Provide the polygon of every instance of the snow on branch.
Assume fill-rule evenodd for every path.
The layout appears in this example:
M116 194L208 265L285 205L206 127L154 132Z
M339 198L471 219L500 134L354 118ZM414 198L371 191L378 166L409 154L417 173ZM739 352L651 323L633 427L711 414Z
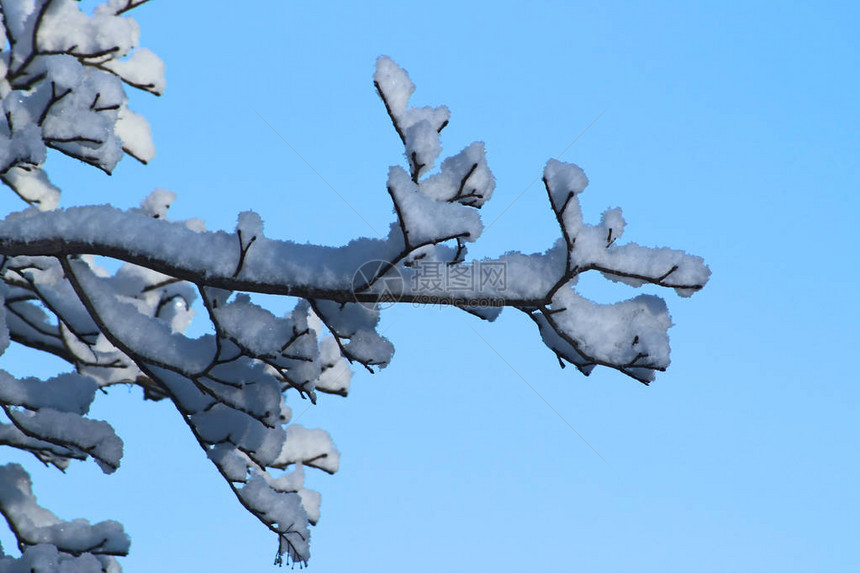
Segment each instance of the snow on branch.
M98 385L92 379L76 374L65 374L43 381L32 378L19 380L0 369L0 407L11 424L0 424L0 442L32 453L42 461L64 469L70 458L83 459L90 455L106 473L112 473L119 465L124 445L107 422L91 420L85 417Z
M113 557L127 555L130 545L130 540L119 523L111 521L90 524L87 520L62 521L48 510L38 505L36 498L33 494L29 476L19 464L0 465L0 511L16 536L22 556L18 559L4 556L0 551L0 572L29 571L80 571L84 573L110 571L118 571L119 567Z
M328 433L294 424L287 397L318 403L318 392L347 396L354 363L374 373L391 362L395 348L378 330L382 309L393 303L424 303L455 306L488 321L508 306L532 318L544 343L558 359L588 374L597 366L609 367L646 384L669 365L669 314L664 300L649 294L612 304L597 304L576 292L580 274L591 272L636 288L649 283L687 297L704 287L710 272L702 259L677 250L619 243L627 225L619 209L608 209L595 225L584 221L578 198L589 182L581 168L551 159L542 176L561 238L541 253L508 252L496 258L468 259L467 245L479 239L483 230L480 212L496 188L483 143L475 142L443 160L440 134L451 118L447 107L412 107L415 86L403 69L385 56L378 59L373 82L404 149L405 165L389 167L383 190L391 197L394 219L386 238L359 238L339 247L303 244L266 237L262 218L251 210L240 214L234 231L207 231L201 220L171 221L167 215L175 194L158 189L128 212L107 205L58 209L59 192L42 169L50 147L110 173L124 153L147 162L154 154L147 122L128 109L124 84L160 95L164 87L163 65L151 52L138 48L138 27L126 14L146 0L109 0L87 16L73 0L0 0L8 49L0 60L0 179L28 205L0 222L0 353L12 342L54 354L76 371L47 380L18 379L0 370L0 406L8 423L0 423L0 443L27 451L62 470L74 459L93 458L107 473L119 467L123 444L106 423L84 417L96 391L120 383L140 386L149 400L170 399L239 502L278 538L277 562L308 563L310 527L320 519L320 495L305 486L305 467L336 473L341 458ZM0 554L0 573L43 561L49 570L119 571L111 556L127 552L128 541L116 523L66 526L34 502L27 473L18 466L0 467L0 507L18 539L22 555L18 561ZM255 302L254 292L295 297L295 308L280 317ZM212 333L195 338L184 334L200 302ZM113 274L98 266L96 256L123 262Z
M149 127L145 119L128 109L123 84L159 95L164 89L164 64L150 51L137 48L139 29L135 21L124 14L144 2L111 0L99 6L92 15L85 14L75 0L3 0L0 9L7 48L0 60L0 179L29 204L47 211L57 206L60 190L51 184L43 170L47 149L54 149L110 173L125 153L145 163L155 156Z

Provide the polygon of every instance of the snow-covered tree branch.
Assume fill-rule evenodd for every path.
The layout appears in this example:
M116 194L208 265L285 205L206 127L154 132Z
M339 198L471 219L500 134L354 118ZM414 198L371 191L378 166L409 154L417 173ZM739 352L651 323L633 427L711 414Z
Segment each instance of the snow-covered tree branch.
M27 204L0 222L0 350L14 343L47 352L68 362L73 371L47 380L20 379L0 370L0 443L31 453L40 461L64 470L72 460L91 458L107 473L118 469L123 445L108 423L85 417L96 391L117 384L139 385L150 400L170 399L195 438L243 506L278 537L278 562L308 563L310 526L319 519L320 495L303 485L306 466L334 474L340 458L328 433L292 424L287 398L317 401L318 392L347 395L354 362L373 372L391 362L395 347L376 330L384 304L415 301L456 306L485 320L495 320L505 306L527 314L562 366L569 362L585 374L602 365L646 384L669 365L669 314L664 300L648 294L610 305L593 303L576 292L579 275L591 272L636 288L649 283L688 297L705 285L710 274L702 259L677 250L619 243L626 225L619 209L608 209L596 225L584 222L578 198L589 182L579 166L550 160L542 177L561 238L541 254L508 253L493 259L470 260L467 247L482 235L481 208L491 199L495 184L482 143L474 143L436 165L442 151L440 135L450 119L448 109L410 106L414 87L405 71L386 56L378 59L373 82L404 148L405 167L389 167L386 185L395 216L385 239L359 238L342 247L310 245L266 237L259 214L241 212L234 232L208 231L200 220L172 221L166 218L174 193L156 189L135 209L125 211L108 206L59 208L60 191L43 170L51 148L110 173L125 153L145 163L155 156L147 122L128 108L124 85L159 95L164 90L163 65L154 54L138 46L138 27L127 14L146 1L109 0L87 16L73 0L0 0L5 46L0 63L3 119L0 123L0 179ZM59 571L73 560L79 571L119 571L115 557L128 552L128 538L117 523L64 522L36 504L28 475L19 465L0 466L0 509L19 542L20 558L0 553L0 572L22 570ZM278 294L298 299L292 312L280 317L253 302L247 293ZM197 300L215 332L196 338L185 336ZM96 255L124 262L114 274L98 267ZM456 278L427 288L430 271Z

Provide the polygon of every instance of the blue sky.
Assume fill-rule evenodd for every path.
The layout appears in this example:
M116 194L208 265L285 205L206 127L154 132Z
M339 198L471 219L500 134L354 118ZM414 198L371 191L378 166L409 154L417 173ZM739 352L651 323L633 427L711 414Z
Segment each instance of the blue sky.
M238 211L260 211L268 236L336 245L373 232L354 210L379 230L395 219L384 187L388 166L403 163L402 148L371 85L375 58L386 53L407 69L418 88L413 103L449 106L453 116L442 138L447 154L483 140L498 186L482 217L491 226L469 252L476 257L545 250L559 233L539 178L546 160L554 156L583 166L591 182L581 201L592 223L607 206L622 206L628 224L624 239L646 245L676 247L704 257L714 273L707 289L687 300L663 292L673 314L673 365L647 388L614 372L561 370L530 322L508 310L492 325L451 310L398 307L384 312L381 330L397 347L392 366L375 375L357 371L349 398L326 397L301 416L301 424L329 429L342 454L339 474L308 476L323 496L322 519L313 531L311 571L524 571L782 572L859 570L860 390L858 383L857 225L860 139L858 8L850 3L697 3L553 2L323 3L259 2L249 5L156 1L135 11L143 42L167 62L167 92L160 98L134 93L132 103L152 124L158 156L148 167L125 160L111 177L56 156L47 170L63 190L63 205L104 203L133 207L156 186L178 192L172 216L204 218L211 229L233 229ZM118 519L132 537L132 555L122 561L126 572L272 571L276 540L238 505L168 403L142 403L138 392L117 388L97 400L93 414L111 422L127 444L122 468L105 478L93 464L77 464L63 476L27 461L40 501L65 518ZM17 374L48 374L59 365L36 354L10 350L3 367ZM583 293L603 303L638 294L598 278L583 282Z

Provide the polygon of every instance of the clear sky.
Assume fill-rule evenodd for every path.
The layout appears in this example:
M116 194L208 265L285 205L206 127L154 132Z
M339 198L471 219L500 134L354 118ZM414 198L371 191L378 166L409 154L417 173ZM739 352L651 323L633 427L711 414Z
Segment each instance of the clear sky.
M458 311L399 307L383 312L381 331L397 346L392 366L373 376L357 371L348 399L325 396L315 408L292 404L303 425L329 429L343 456L337 475L309 475L309 485L323 493L322 520L313 530L311 571L678 572L847 572L860 570L860 410L857 229L860 143L858 7L849 2L796 3L461 2L153 2L133 12L142 27L142 42L167 62L167 92L160 98L135 93L131 105L152 124L158 155L146 168L127 158L111 177L56 156L47 169L64 193L61 205L108 202L131 208L157 186L178 192L171 216L204 218L210 229L233 229L238 211L260 211L268 236L337 245L377 230L395 220L385 186L388 165L404 164L400 143L371 84L375 58L386 53L407 69L418 88L413 103L450 106L452 118L441 139L449 154L476 140L484 141L498 187L483 211L488 230L470 252L475 257L545 250L559 233L539 177L549 157L580 164L592 180L581 201L592 223L607 206L622 206L628 224L624 239L646 245L675 247L705 257L714 274L705 290L687 300L665 292L676 326L670 330L674 363L647 388L613 371L595 371L589 378L559 366L526 318L508 310L492 325ZM110 421L127 444L123 466L107 478L91 463L75 463L65 476L3 451L31 469L40 501L64 518L117 519L132 537L132 555L122 561L126 573L271 572L277 541L237 503L168 403L142 403L139 391L117 388L98 398L92 416ZM57 364L37 354L10 351L2 366L17 374L50 374ZM637 295L636 291L597 279L584 282L584 293L603 303Z

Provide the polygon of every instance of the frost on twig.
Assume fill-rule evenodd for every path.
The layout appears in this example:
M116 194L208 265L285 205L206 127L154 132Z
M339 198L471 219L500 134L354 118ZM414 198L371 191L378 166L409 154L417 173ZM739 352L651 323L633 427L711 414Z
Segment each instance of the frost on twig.
M138 27L126 14L143 1L109 0L88 17L73 0L0 0L8 50L3 53L0 89L5 122L0 118L0 177L28 206L0 222L0 350L14 342L66 360L75 372L46 380L18 379L0 371L0 444L18 448L64 470L73 459L93 458L106 473L118 468L123 445L108 424L84 417L96 391L118 384L140 385L147 399L172 401L198 443L244 507L278 538L277 562L308 563L310 526L320 519L320 494L304 486L306 467L336 473L341 458L327 432L292 424L287 398L317 403L320 393L348 395L353 364L375 373L393 360L394 347L378 330L382 309L392 302L425 302L455 306L485 320L495 320L504 307L513 307L533 319L544 342L562 364L570 363L587 375L597 366L609 367L646 384L669 365L669 314L664 300L647 294L613 304L597 304L576 292L580 274L591 272L636 288L649 283L687 297L703 287L710 274L702 259L677 250L648 248L620 241L627 227L619 208L607 210L596 225L584 222L578 198L589 182L579 166L551 160L542 177L561 237L543 253L510 252L493 259L470 260L466 247L480 238L483 228L480 212L496 188L483 143L475 142L443 160L440 134L451 118L447 107L412 107L415 88L407 73L386 56L377 61L374 84L404 149L405 165L389 167L384 184L395 215L387 237L358 239L338 248L268 238L260 215L249 211L240 214L234 232L208 231L200 220L170 221L167 214L175 193L156 189L135 209L124 211L106 205L58 209L59 192L42 169L50 147L110 173L124 153L146 162L154 155L147 122L128 109L124 84L160 95L164 86L161 63L152 53L137 47ZM0 555L0 573L38 561L44 571L63 571L73 559L80 570L119 570L111 555L122 555L124 534L112 525L74 525L76 543L56 534L58 520L34 504L27 474L19 466L0 467L0 506L24 552L18 560ZM258 303L252 293L284 295L295 299L293 310L279 317ZM197 304L212 333L195 338L185 335ZM113 274L100 267L97 256L122 262ZM103 543L93 543L96 530L110 530Z

